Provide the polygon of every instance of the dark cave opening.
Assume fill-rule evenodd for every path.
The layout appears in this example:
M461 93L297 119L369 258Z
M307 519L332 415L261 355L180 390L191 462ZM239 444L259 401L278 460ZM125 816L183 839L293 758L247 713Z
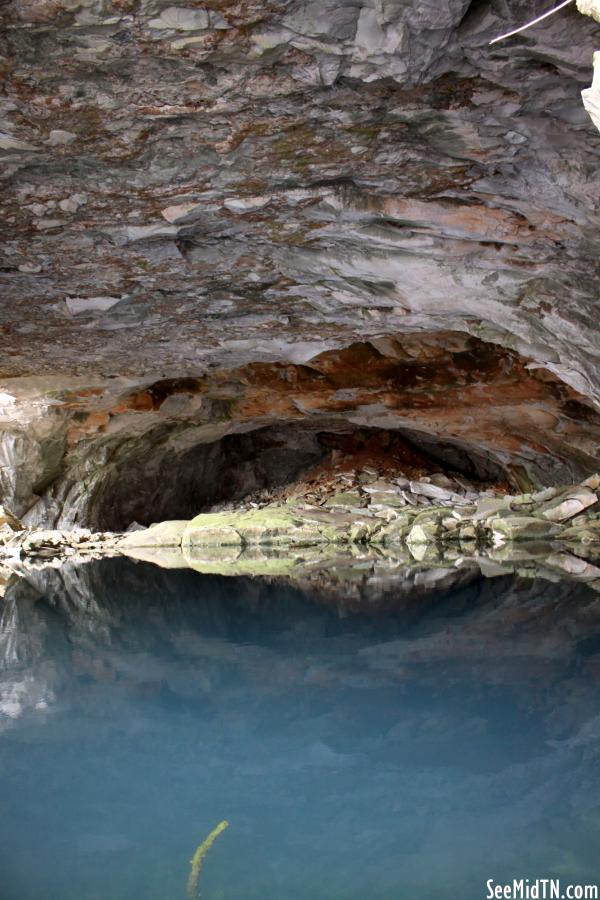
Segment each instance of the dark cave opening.
M384 478L407 476L413 478L435 473L457 473L471 481L504 482L507 474L498 463L473 450L440 442L422 434L353 426L347 422L333 422L325 429L322 422L316 427L307 422L264 427L242 433L229 434L216 441L196 444L176 453L165 439L156 443L132 448L121 460L107 467L106 475L98 485L88 507L88 525L103 530L125 531L132 523L147 525L169 519L188 519L199 513L217 509L288 487L321 474L367 470Z

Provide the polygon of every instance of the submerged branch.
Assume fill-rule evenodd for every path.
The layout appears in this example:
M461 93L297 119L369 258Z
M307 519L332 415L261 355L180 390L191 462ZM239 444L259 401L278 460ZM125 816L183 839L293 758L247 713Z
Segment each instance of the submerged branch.
M203 842L199 845L194 854L191 861L191 869L187 885L187 891L190 898L194 898L198 896L198 882L204 858L217 838L229 825L228 821L223 820L214 828Z

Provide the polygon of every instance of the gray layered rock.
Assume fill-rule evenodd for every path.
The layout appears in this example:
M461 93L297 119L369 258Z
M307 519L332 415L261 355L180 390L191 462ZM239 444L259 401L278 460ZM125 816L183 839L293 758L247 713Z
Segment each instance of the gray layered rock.
M600 443L600 378L597 312L600 137L581 104L580 92L593 116L598 86L586 89L599 26L571 6L504 45L488 41L539 12L532 0L510 10L505 3L287 0L174 5L166 0L11 0L2 6L0 133L4 236L1 262L0 489L3 500L30 525L106 527L106 509L117 507L120 527L141 516L122 485L138 483L145 521L189 515L179 502L159 508L159 484L173 482L194 449L239 434L282 423L398 430L464 468L508 479L513 491L580 480L597 468ZM375 385L365 350L336 382L324 356L359 344L404 370L382 370ZM289 386L290 404L274 403L274 385ZM430 367L436 337L448 354ZM148 467L148 484L139 486L141 465ZM431 336L417 349L414 335Z

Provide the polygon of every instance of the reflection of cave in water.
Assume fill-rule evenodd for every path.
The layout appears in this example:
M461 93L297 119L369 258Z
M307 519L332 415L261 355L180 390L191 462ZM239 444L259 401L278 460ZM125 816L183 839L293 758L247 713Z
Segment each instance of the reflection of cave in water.
M232 823L208 856L200 887L203 896L258 898L473 898L485 895L485 879L560 874L572 882L593 881L599 831L600 700L597 681L600 616L594 591L570 585L493 579L419 597L417 605L409 597L361 612L264 581L201 576L112 560L77 570L69 567L10 586L3 613L5 659L1 696L19 697L0 737L3 766L2 810L9 825L0 852L6 900L39 900L43 897L173 898L184 895L190 855L201 839L224 817Z

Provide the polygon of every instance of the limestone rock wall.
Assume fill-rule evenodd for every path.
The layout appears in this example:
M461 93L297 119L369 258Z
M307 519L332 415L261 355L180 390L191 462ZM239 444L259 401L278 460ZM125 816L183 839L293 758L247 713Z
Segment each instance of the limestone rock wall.
M203 444L237 431L334 412L341 423L405 429L526 472L536 482L568 482L597 469L596 419L600 390L597 314L600 137L580 103L600 27L571 6L505 45L488 46L490 39L540 12L536 3L400 0L210 0L173 6L166 0L9 0L1 10L0 180L3 199L0 326L0 486L5 500L36 521L76 520L113 462L147 460L157 447ZM511 403L502 399L503 378L469 388L441 360L420 408L404 382L368 383L370 359L356 361L361 378L317 397L279 389L325 354L370 341L385 358L390 341L411 342L418 333L438 334L453 356L451 334L481 341L515 376ZM251 374L255 365L269 367L259 387ZM151 397L173 383L164 407ZM478 354L471 345L464 351L477 369ZM239 404L246 390L254 405Z
M29 524L123 528L136 518L146 524L165 518L185 518L211 501L239 498L279 473L284 481L323 452L314 436L324 432L350 433L365 428L397 431L430 460L480 479L505 480L522 491L533 485L571 483L594 472L599 464L600 418L591 403L551 374L514 353L457 332L434 332L359 342L341 350L323 352L304 364L256 363L195 378L154 380L142 388L118 378L113 384L57 389L46 399L45 434L23 446L29 450L7 470L20 476L7 481L7 503ZM22 425L23 440L39 419Z

